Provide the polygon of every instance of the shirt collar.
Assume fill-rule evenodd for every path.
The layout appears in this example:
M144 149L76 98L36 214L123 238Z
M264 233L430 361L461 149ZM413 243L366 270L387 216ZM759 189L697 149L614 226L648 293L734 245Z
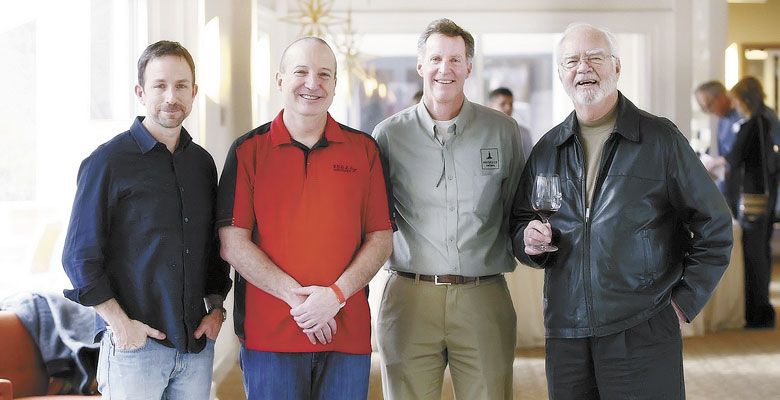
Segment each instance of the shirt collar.
M283 121L283 116L284 110L281 110L272 122L271 129L271 141L274 147L277 147L286 144L292 144L292 138ZM344 142L346 138L341 125L333 119L331 115L327 112L327 119L323 137L317 142L326 145L331 142Z
M455 129L454 136L462 134L471 118L474 111L473 104L468 99L464 97L463 105L454 120ZM417 106L416 110L417 118L424 130L431 138L435 140L435 123L427 109L423 101L420 101Z
M159 143L142 123L145 117L141 116L137 116L130 129L130 133L138 146L143 155L155 147ZM178 144L176 150L184 149L192 142L192 138L182 125Z
M625 138L634 142L638 142L640 134L639 130L640 110L620 92L618 92L617 115L616 125L614 131ZM576 111L573 111L563 123L562 128L558 133L558 136L555 141L556 146L561 145L567 141L579 131L579 126L576 115Z

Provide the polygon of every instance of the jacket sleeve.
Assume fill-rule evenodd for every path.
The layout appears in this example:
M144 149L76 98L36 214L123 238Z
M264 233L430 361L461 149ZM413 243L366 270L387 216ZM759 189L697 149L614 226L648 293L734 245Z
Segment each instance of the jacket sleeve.
M533 150L523 169L516 189L509 219L509 232L512 243L512 251L515 257L523 264L534 268L544 268L550 258L550 253L546 253L536 256L530 256L525 253L524 247L523 233L527 225L537 217L533 209L531 203L532 190L536 173L534 166L535 156Z
M86 306L94 306L115 297L104 267L104 256L107 243L113 197L110 191L110 172L106 161L97 151L81 163L77 179L77 188L63 250L62 261L64 269L74 288L64 290L64 295L71 300Z
M668 193L670 201L682 223L690 232L691 239L683 260L683 270L681 279L672 292L672 300L680 307L689 322L700 312L710 297L729 263L732 245L732 230L731 215L723 197L720 193L682 134L674 128L674 135L667 167L668 175Z

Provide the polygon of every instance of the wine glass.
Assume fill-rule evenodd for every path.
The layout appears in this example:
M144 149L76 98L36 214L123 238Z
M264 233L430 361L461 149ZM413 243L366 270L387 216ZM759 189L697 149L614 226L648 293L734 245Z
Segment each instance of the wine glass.
M540 218L543 224L547 224L551 216L560 209L562 197L560 187L559 176L555 174L537 174L533 190L533 194L532 204L533 208ZM540 251L553 252L559 249L553 245L538 245L534 247Z

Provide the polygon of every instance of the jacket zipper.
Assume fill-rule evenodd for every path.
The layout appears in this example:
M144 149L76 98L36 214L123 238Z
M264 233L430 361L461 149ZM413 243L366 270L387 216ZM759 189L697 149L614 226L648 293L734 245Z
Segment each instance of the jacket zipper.
M585 208L585 241L586 245L584 251L586 256L585 263L586 267L587 279L584 278L586 295L586 303L588 311L591 333L595 335L592 294L591 277L590 253L591 243L591 230L592 218L591 211L599 197L600 190L603 184L602 176L605 174L606 161L610 156L613 150L614 136L613 132L605 142L600 155L599 166L596 177L596 184L594 188L590 206ZM582 189L583 193L582 196L584 206L587 194L586 186L587 172L583 170ZM581 159L583 158L581 145L575 134L576 141ZM581 163L583 169L585 163Z
M592 296L591 277L590 254L590 207L586 206L586 201L587 191L586 186L587 174L584 161L584 153L579 139L575 133L575 147L579 169L578 173L582 176L581 185L581 198L582 206L585 210L585 223L583 252L584 262L583 280L584 284L586 306L588 317L588 324L592 334L594 330L593 325L593 315Z

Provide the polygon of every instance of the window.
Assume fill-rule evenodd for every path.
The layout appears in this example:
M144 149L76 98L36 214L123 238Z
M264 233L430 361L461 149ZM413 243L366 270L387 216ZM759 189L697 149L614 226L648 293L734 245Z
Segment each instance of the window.
M80 163L96 146L128 128L134 114L132 89L136 79L134 61L146 44L145 32L137 32L138 16L145 16L145 2L141 0L77 0L66 2L55 0L18 1L0 15L0 52L5 55L0 67L0 78L8 96L0 97L0 113L3 119L2 137L3 155L0 159L0 275L0 297L21 290L46 290L58 292L69 285L59 261L75 189L76 174Z

